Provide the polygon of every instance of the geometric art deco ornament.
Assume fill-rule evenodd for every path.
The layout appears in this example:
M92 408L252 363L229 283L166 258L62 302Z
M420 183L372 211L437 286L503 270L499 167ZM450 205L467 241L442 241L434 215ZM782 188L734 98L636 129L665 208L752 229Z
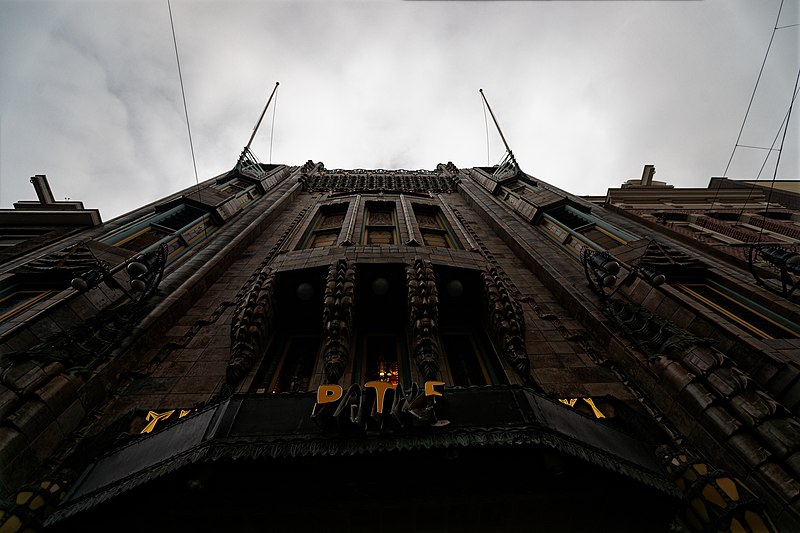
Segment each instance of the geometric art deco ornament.
M507 361L520 377L526 380L530 378L530 362L526 353L524 337L525 328L524 316L520 307L511 295L500 277L496 268L490 268L481 272L484 288L485 303L487 307L490 330L495 343Z
M439 373L438 358L440 352L438 342L438 292L431 262L416 259L413 264L406 267L406 276L408 293L409 315L409 321L411 328L412 354L418 369L427 381L434 381Z
M325 287L323 309L323 352L324 370L327 383L334 384L339 381L350 358L350 348L354 302L355 266L348 266L347 259L340 259L335 264L330 266Z
M231 389L245 376L256 360L265 350L270 337L273 324L274 312L275 272L270 267L265 267L253 275L248 281L248 288L237 295L236 304L231 327L231 353L226 372L226 385Z

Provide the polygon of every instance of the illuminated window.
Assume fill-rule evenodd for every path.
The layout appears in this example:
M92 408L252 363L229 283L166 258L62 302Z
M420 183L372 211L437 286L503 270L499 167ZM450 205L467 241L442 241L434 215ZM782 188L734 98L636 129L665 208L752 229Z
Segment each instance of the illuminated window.
M332 206L322 206L312 222L309 230L300 245L298 249L306 249L333 246L336 245L348 208L348 204L337 204Z
M800 338L800 326L733 291L711 280L706 280L702 283L687 283L673 285L678 289L759 339L788 338Z
M360 358L363 363L360 373L363 377L363 381L384 381L396 386L401 375L402 359L396 336L386 335L369 335L364 338L363 343L364 356Z
M413 209L421 234L423 242L426 246L449 248L460 248L459 244L452 231L446 221L441 211L438 207L425 205L414 204Z
M368 202L365 209L364 226L363 244L372 245L377 245L396 244L398 240L397 236L398 234L396 212L394 203L384 202Z
M193 206L183 204L161 213L157 213L112 235L101 240L101 242L133 251L142 252L153 250L163 243L167 244L168 254L168 262L177 258L189 249L205 239L216 229L209 214L203 210Z

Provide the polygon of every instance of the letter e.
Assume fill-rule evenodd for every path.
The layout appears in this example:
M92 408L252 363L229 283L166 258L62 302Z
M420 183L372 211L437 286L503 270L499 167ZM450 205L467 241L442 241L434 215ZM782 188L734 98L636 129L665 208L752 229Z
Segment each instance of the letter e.
M425 396L442 396L442 393L436 391L434 387L441 385L445 385L445 383L440 381L426 381L425 384Z

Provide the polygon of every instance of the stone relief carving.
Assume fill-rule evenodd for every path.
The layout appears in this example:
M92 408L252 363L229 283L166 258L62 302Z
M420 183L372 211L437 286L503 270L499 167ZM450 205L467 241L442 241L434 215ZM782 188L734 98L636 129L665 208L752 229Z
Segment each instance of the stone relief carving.
M315 164L311 160L302 167L300 181L305 192L414 192L427 193L454 192L458 183L457 170L451 163L446 166L439 166L435 171L423 170L407 170L403 169L391 170L378 169L374 170L358 169L351 170L339 169L328 170L321 164Z
M439 371L438 359L440 351L438 343L438 294L431 261L416 259L413 264L406 267L406 272L411 333L411 350L417 367L427 381L435 380Z
M481 272L484 288L484 294L486 301L490 329L497 347L510 365L523 379L528 379L530 370L530 362L526 354L524 336L525 327L523 314L521 308L511 295L501 277L496 267Z
M349 265L346 259L341 259L330 267L326 281L323 306L323 352L324 370L327 382L332 384L338 382L344 373L345 367L350 358L350 347L354 305L355 265Z
M231 354L226 373L226 382L229 387L235 386L247 373L255 361L263 352L268 342L271 332L274 314L275 272L270 268L266 267L252 275L248 284L249 290L240 292L237 298L231 329Z

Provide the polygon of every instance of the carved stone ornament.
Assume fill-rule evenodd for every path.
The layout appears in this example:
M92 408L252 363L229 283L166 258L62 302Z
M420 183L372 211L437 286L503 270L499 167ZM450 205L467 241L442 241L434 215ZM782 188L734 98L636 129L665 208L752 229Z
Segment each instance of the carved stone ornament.
M496 345L511 367L524 379L529 379L530 363L525 348L524 333L525 329L524 316L520 307L511 295L495 267L481 272L484 288L484 294L487 307L489 326Z
M305 192L390 192L447 193L456 191L458 179L452 167L437 167L435 171L425 170L407 170L403 169L391 170L378 169L374 170L358 169L351 170L339 169L328 170L321 164L315 164L309 161L302 167L300 181Z
M651 358L662 354L666 355L687 353L693 346L705 346L709 344L710 340L697 337L667 320L637 305L626 303L617 299L608 299L603 308L604 312L641 351Z
M350 347L354 305L355 265L350 266L345 258L339 260L329 268L325 289L323 307L323 352L324 370L327 383L332 384L337 383L343 375L346 365L350 358Z
M274 314L275 273L271 268L265 267L252 276L248 283L249 289L240 293L237 297L236 307L231 328L231 354L226 372L226 382L229 387L234 387L247 373L255 361L264 351L270 337Z
M67 330L52 335L42 342L24 351L8 353L0 362L0 368L18 362L31 360L46 363L57 362L62 364L64 369L80 374L88 374L110 357L149 312L148 301L157 291L163 275L167 255L166 246L163 245L151 253L153 260L148 273L140 278L145 282L145 288L136 299L120 299Z
M408 293L409 315L411 330L411 349L417 367L427 381L435 380L439 371L438 361L440 352L438 342L438 294L431 262L416 259L412 265L406 267L406 272Z

